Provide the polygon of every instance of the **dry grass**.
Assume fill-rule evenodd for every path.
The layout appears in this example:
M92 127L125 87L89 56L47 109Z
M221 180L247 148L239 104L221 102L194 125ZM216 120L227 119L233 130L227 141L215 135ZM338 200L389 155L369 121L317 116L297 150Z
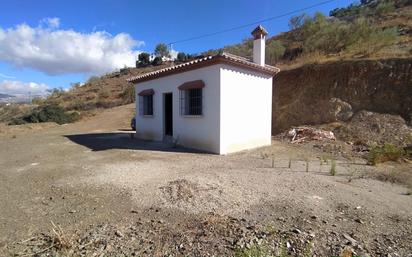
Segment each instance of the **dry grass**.
M408 188L407 192L404 194L412 194L412 165L403 163L404 164L397 164L396 163L394 167L382 167L382 169L378 170L370 171L369 176L380 181L392 183L404 185Z

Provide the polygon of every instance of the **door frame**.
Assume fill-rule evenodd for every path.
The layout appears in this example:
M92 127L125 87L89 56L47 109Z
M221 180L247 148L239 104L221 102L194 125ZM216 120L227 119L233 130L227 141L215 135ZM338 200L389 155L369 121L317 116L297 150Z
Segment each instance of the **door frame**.
M173 103L173 92L164 92L163 95L163 136L172 136L173 138L173 108L174 110ZM170 113L171 113L171 135L166 134L166 122L167 124L166 117L166 96L167 96L170 95L171 99L171 105L172 109Z

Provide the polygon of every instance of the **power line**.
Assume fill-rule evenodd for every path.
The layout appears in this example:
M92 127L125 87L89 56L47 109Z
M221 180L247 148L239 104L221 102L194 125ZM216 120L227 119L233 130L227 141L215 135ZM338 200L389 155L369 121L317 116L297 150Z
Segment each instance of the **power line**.
M192 37L180 40L174 41L167 44L170 45L184 42L191 41L199 39L216 35L241 29L251 26L277 19L294 14L298 13L320 6L333 2L338 0L329 0L327 1L321 2L316 4L299 9L292 11L276 16L271 17L257 21L250 23L238 26L215 32Z

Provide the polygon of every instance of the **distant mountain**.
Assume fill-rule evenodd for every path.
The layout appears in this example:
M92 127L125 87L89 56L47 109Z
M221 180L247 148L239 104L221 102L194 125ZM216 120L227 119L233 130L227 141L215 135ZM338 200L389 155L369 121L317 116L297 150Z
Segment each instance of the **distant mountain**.
M0 99L10 98L14 98L16 96L6 94L0 93Z

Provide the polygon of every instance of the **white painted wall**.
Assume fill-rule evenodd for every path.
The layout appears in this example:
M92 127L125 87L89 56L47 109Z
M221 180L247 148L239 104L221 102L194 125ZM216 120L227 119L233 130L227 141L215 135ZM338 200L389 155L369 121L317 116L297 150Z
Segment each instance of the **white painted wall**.
M220 135L221 139L220 148L220 154L225 154L252 148L269 145L271 144L272 95L272 77L267 75L263 75L257 72L253 72L239 68L226 65L222 65L220 74L221 76L221 90L220 109L221 113L220 122Z
M220 152L220 123L219 115L220 111L220 93L219 89L220 85L220 71L219 66L215 65L156 79L136 84L136 134L140 138L159 141L163 140L164 132L163 99L163 93L173 92L173 137L178 139L178 144L188 147L216 153ZM180 116L179 93L178 86L186 82L200 79L204 81L205 85L203 89L203 115L194 117ZM138 111L139 109L139 98L137 94L146 89L152 89L156 92L153 97L154 116L141 116Z
M253 42L253 62L262 66L265 66L265 36L262 36L262 38L255 39Z
M225 154L272 144L271 143L272 93L272 77L267 75L223 64L214 65L149 81L138 83L136 87L136 135L140 138L159 141L163 140L164 132L163 99L163 93L173 92L173 136L178 139L178 144L188 147L215 153ZM179 93L178 86L186 82L200 79L206 83L203 89L203 115L194 117L180 116L180 110ZM139 111L139 98L137 94L146 89L152 89L156 92L153 97L154 105L154 116L140 116Z

